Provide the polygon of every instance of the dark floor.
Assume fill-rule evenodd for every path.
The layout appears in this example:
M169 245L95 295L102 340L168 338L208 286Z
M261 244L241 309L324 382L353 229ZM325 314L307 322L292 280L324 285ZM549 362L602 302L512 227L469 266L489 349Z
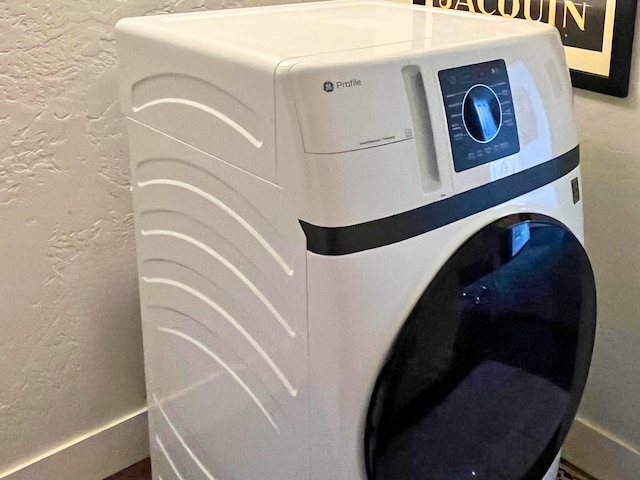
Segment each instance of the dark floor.
M109 477L104 480L151 480L151 467L149 457L136 464L116 474Z
M584 472L566 461L562 461L559 472L558 476L558 480L597 480L590 475L589 475Z
M104 480L151 480L151 469L149 460L148 458ZM573 465L563 462L561 465L558 480L597 480L578 469Z

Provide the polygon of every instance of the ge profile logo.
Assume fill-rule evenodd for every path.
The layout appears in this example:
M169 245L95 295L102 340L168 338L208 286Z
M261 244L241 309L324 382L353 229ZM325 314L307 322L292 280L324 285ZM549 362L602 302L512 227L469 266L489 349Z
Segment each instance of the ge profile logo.
M360 87L364 86L362 80L358 79L352 79L347 81L338 81L334 84L332 81L328 81L324 82L323 87L324 91L328 93L332 92L336 89L339 90L345 88Z

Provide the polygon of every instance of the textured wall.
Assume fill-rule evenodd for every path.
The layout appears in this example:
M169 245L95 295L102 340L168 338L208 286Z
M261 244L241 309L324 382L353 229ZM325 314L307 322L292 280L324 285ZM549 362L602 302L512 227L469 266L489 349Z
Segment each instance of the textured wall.
M0 281L0 472L135 410L144 405L144 382L127 154L117 98L117 74L113 26L120 17L155 13L253 5L259 1L159 0L0 0Z
M581 407L581 416L640 451L640 417L637 413L640 397L640 137L640 78L638 74L640 23L637 21L630 95L625 99L618 99L575 89L575 110L581 142L584 190L586 243L593 262L598 286L599 322L595 354L586 395Z

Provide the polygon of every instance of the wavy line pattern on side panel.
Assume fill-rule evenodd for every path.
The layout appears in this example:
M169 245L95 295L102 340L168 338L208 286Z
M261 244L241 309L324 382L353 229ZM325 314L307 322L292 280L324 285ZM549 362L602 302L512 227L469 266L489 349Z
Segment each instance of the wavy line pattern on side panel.
M294 271L261 234L255 230L252 226L230 207L212 195L194 186L184 182L170 179L155 179L140 182L136 182L139 188L143 188L154 185L161 185L177 187L191 192L205 199L219 208L229 215L256 239L261 245L276 261L287 275L292 276Z
M240 249L235 246L227 239L221 236L212 226L192 215L186 212L168 209L150 209L140 212L140 219L144 220L147 216L160 213L161 214L176 215L187 219L208 230L213 233L218 237L218 241L221 241L225 243L227 248L232 248L237 255L242 257L244 261L251 264L263 273L265 273L255 261L248 256ZM160 261L161 259L157 258L153 260L157 260Z
M162 73L149 76L135 82L131 87L134 106L143 103L148 103L141 97L158 96L154 92L150 92L149 89L158 86L159 82L166 84L164 88L173 88L179 91L188 90L192 90L198 87L198 86L207 90L207 94L211 95L213 94L224 97L227 101L231 101L235 106L255 115L252 109L238 97L231 94L227 91L212 83L201 78L191 75L183 73ZM181 81L180 85L176 87L176 81Z
M155 435L155 439L161 451L171 468L178 480L184 480L177 468L174 462L160 439L158 435Z
M179 337L193 345L215 361L232 377L249 396L262 412L277 432L281 432L279 428L272 417L264 406L257 397L238 375L234 372L232 368L217 355L208 347L191 336L177 330L165 327L159 327L159 331Z
M285 330L290 337L295 337L296 333L262 292L235 266L217 252L207 245L189 236L182 233L170 230L143 230L141 232L142 236L166 236L175 238L186 242L200 249L221 263L245 284L249 289L266 307Z
M131 88L132 108L141 109L142 105L161 98L181 98L208 105L214 105L218 108L234 113L237 123L245 124L244 128L256 138L262 137L259 133L261 122L260 118L250 105L237 96L215 84L204 79L189 74L172 72L174 73L162 73L149 76L135 82Z
M162 407L155 394L152 394L153 402L154 400L156 406L175 436L176 438L190 457L202 472L206 476L208 480L216 480L198 458L189 447L184 440L171 421Z
M239 191L232 185L209 169L196 164L184 158L160 157L152 157L141 160L137 163L136 168L139 173L146 168L154 168L152 167L147 167L148 164L163 163L177 164L179 166L185 167L188 169L192 169L211 178L216 182L218 182L236 196L236 198L242 200L244 203L244 207L248 208L267 224L271 226L270 221L264 216L262 212L258 209Z
M207 325L191 315L178 309L163 305L151 305L146 307L147 310L157 310L170 312L192 322L205 330L219 341L223 342L224 340L211 330ZM218 374L213 374L198 382L164 397L167 400L177 399L188 393L213 380ZM250 365L243 361L243 359L232 349L232 355L235 355L234 361L239 364L243 363L249 369L247 370L256 376L256 380L262 388L266 390L266 394L272 398L274 398L269 392L257 374L252 370ZM290 418L285 415L283 410L280 405L275 404L274 408L278 409L278 415L287 420L291 428L294 428ZM231 363L227 359L227 364Z
M204 176L209 177L211 181L204 179L206 185L215 191L223 190L234 196L234 201L240 203L240 207L247 210L268 228L275 237L282 241L281 235L268 218L241 192L231 184L208 168L206 168L184 158L158 157L153 157L142 160L136 164L136 168L139 176L143 177L147 175L158 178L158 168L168 164L178 168L172 168L173 174L185 173L190 174L196 173L200 179ZM194 220L215 231L215 229L194 217L190 216ZM176 210L166 210L170 212L182 214L188 216L185 212L181 212ZM145 210L143 213L155 210ZM183 171L179 170L182 167L186 169ZM172 178L175 180L182 180L179 178ZM146 170L151 170L151 172L146 172ZM211 191L208 187L206 191ZM187 181L184 183L191 183Z
M252 346L269 366L293 398L297 395L297 389L293 387L285 375L266 352L258 343L244 328L241 324L232 317L229 313L207 296L184 283L166 278L158 277L151 278L142 276L141 279L148 284L163 284L177 288L197 298L208 305L229 322Z
M167 104L182 105L197 109L215 117L236 131L256 148L260 148L262 146L263 142L255 137L240 125L221 112L211 107L195 101L179 98L165 98L161 99L153 100L138 107L132 107L134 114L145 109L159 105Z
M170 312L185 318L194 323L205 330L212 335L219 339L219 338L207 325L191 315L178 309L165 305L155 304L145 306L146 309L151 310L158 310Z
M180 310L168 306L160 305L146 306L146 310L158 310L170 312L186 319L187 319L205 330L219 341L224 341L211 330L208 326L196 318ZM200 381L176 392L168 396L165 396L165 399L175 399L181 397L213 380L218 374L213 374ZM242 361L239 357L235 359L240 364ZM258 380L263 388L265 388L259 380ZM234 351L235 356L237 357L237 355Z

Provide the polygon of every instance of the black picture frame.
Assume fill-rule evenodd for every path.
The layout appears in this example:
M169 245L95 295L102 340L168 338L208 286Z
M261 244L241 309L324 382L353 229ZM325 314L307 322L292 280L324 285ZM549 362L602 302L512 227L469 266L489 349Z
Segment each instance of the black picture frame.
M609 65L609 73L605 76L578 68L574 65L569 64L571 80L574 87L617 97L623 98L628 96L635 21L637 9L637 0L615 0L615 11L613 21L613 30L611 40L611 53L608 59ZM425 0L413 0L414 5L425 5ZM605 28L604 37L607 33ZM598 36L593 38L602 39ZM579 51L585 51L578 48ZM605 0L609 2L613 0Z
M615 12L612 46L612 51L610 59L610 72L608 76L601 76L574 69L570 69L571 82L574 87L622 98L628 97L631 61L637 4L637 0L617 0Z

